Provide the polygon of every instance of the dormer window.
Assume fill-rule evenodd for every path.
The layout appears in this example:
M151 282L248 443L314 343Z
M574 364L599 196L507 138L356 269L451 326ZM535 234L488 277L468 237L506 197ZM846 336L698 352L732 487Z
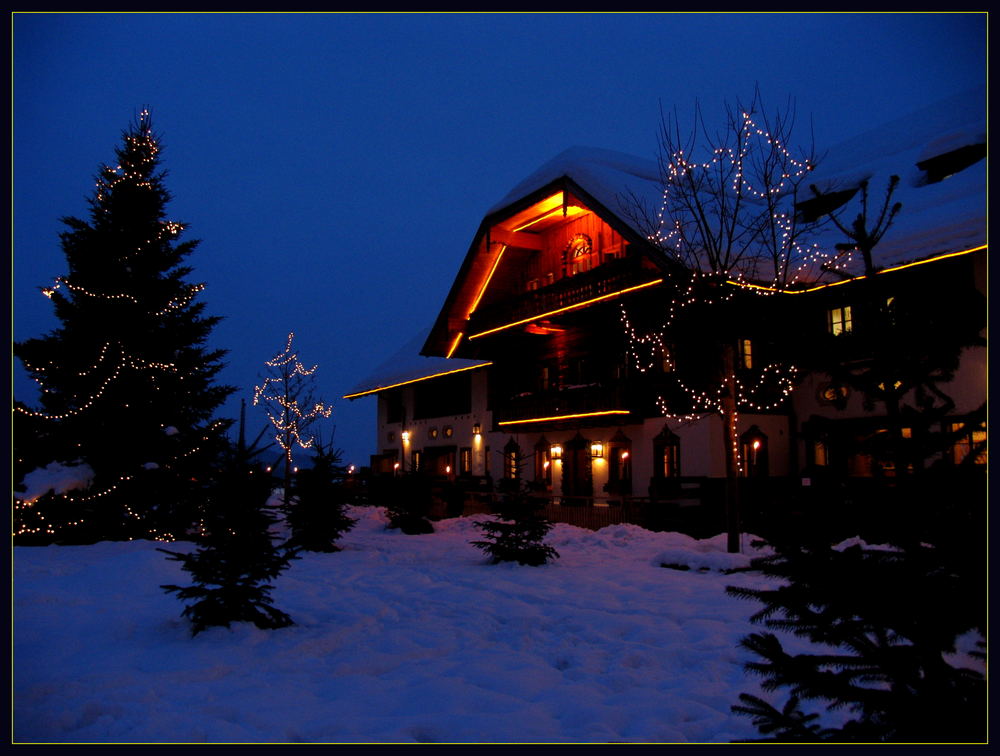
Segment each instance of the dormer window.
M921 161L916 164L925 175L921 185L939 182L986 158L987 152L986 143L968 145Z
M838 209L848 202L858 192L859 186L850 189L819 194L795 204L797 218L800 222L809 223L815 222ZM812 189L816 191L815 185Z

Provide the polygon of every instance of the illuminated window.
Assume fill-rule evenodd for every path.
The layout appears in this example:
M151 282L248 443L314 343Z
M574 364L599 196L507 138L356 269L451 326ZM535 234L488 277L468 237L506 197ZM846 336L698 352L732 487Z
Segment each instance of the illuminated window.
M828 332L835 336L852 331L852 318L850 305L841 307L834 308L827 311Z
M551 446L544 436L535 444L534 450L535 452L535 481L544 483L547 487L551 485L552 477L552 463Z
M748 431L740 436L740 447L742 462L741 474L745 477L762 477L768 475L768 457L767 436L754 424Z
M460 465L459 472L463 475L471 474L472 466L472 451L470 447L465 447L460 450Z
M987 465L987 432L983 426L973 427L967 427L967 423L950 423L950 430L954 438L953 444L951 448L951 460L955 465L964 464Z
M418 450L415 450L412 455L412 467L414 472L420 472L422 469L422 451Z
M752 343L750 339L740 339L738 344L739 348L739 359L741 367L745 369L751 369L753 366Z
M570 241L564 253L567 275L572 276L589 271L592 266L593 247L591 238L585 234L576 234Z
M828 465L828 460L829 456L827 446L825 442L821 440L816 440L813 445L813 459L816 466L824 467Z
M433 427L429 429L429 437L432 439L436 439L438 436L438 429L435 427Z
M623 495L631 494L632 482L631 449L631 441L620 429L610 440L607 453L608 461L608 493Z
M520 477L520 446L511 438L505 446L503 450L503 458L504 462L503 473L504 478L512 480Z

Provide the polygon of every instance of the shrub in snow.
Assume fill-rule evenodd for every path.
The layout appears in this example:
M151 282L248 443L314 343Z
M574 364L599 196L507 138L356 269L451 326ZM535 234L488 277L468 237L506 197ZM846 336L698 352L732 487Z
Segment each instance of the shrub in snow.
M292 489L293 495L285 520L291 530L291 535L284 548L318 552L333 552L339 550L336 541L355 524L355 520L345 515L347 470L340 464L340 451L315 443L312 461L312 467L300 470L295 476Z
M230 626L231 622L248 621L261 628L277 628L294 624L288 615L272 606L270 581L274 580L289 564L290 555L276 547L271 529L276 518L264 506L271 492L271 478L259 468L236 459L229 462L212 483L201 537L194 552L187 554L160 549L172 560L180 561L196 582L192 586L162 585L163 589L181 599L195 601L186 606L182 615L191 618L193 635L211 626Z
M433 526L427 517L430 508L432 495L430 481L424 476L418 473L410 473L390 478L372 480L372 498L374 502L382 504L386 509L389 529L399 529L404 533L409 535L426 534L434 532Z
M982 631L986 623L980 608L985 597L984 571L974 556L975 550L914 543L899 548L815 545L776 545L774 554L753 562L765 575L783 579L784 584L773 589L727 588L731 595L765 604L750 620L809 639L816 647L811 653L788 653L774 633L753 633L742 640L741 645L761 658L745 667L763 678L763 690L787 689L791 695L780 709L756 696L743 693L732 711L751 717L761 733L776 741L853 741L966 742L984 739L986 719L985 679L979 672L952 665L949 655L956 651L956 639L972 630ZM816 713L803 712L800 703L810 699L824 703L829 710L845 710L852 717L839 727L824 727Z
M495 564L504 561L512 561L524 565L539 566L559 556L554 548L544 543L544 539L553 526L543 515L541 502L531 496L519 479L504 482L509 490L502 496L498 509L498 519L476 521L476 525L483 533L483 540L471 541L473 545L487 553Z

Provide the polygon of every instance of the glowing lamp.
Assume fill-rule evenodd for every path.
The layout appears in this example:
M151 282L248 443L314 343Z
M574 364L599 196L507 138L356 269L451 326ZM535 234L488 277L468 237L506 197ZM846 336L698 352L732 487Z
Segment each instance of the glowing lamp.
M481 434L481 426L478 422L473 425L473 435L476 436L480 436Z
M561 445L552 445L550 450L551 458L554 460L562 459L563 449Z
M546 459L543 463L543 469L548 470L550 466L550 461Z
M399 462L395 462L393 467L394 471L398 471L400 467L400 463Z
M621 451L620 459L623 461L629 458L629 456L630 456L628 451L623 451L622 453Z
M446 468L446 474L450 474L452 470L452 469L450 465L447 465Z
M410 432L408 431L402 431L401 436L401 438L404 443L409 441L410 437Z
M759 439L755 439L752 444L752 447L755 452L761 447L761 443Z
M596 442L591 445L591 454L593 458L603 458L604 454L604 448L602 443Z

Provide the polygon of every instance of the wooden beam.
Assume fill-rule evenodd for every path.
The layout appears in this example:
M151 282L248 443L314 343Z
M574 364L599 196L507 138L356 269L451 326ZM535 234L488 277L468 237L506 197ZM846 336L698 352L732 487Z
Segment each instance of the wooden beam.
M498 227L493 227L490 231L490 237L491 241L499 242L505 245L512 247L524 248L541 251L543 247L540 235L521 232L508 231Z

